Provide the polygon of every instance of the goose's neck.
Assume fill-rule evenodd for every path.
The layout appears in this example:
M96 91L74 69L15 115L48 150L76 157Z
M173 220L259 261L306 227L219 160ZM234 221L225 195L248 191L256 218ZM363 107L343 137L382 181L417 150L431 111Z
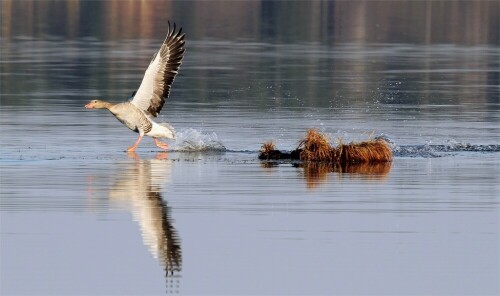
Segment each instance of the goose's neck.
M100 108L109 110L115 105L109 102L105 102L103 101Z

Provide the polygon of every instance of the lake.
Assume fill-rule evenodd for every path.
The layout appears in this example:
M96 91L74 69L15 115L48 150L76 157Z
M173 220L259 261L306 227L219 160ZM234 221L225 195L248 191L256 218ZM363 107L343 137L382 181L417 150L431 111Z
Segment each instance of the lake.
M498 295L500 291L500 193L500 2L493 1L196 1L1 1L0 114L0 295L94 295L231 294L424 295ZM148 63L165 36L167 20L175 21L186 34L186 56L158 121L171 123L178 133L168 152L161 151L146 137L135 153L124 152L138 137L106 112L82 107L91 99L99 98L115 102L126 101L138 87ZM261 162L257 157L261 144L272 139L280 150L293 150L311 127L328 135L332 143L360 141L379 136L390 140L394 155L394 162L371 165L333 166L325 163Z

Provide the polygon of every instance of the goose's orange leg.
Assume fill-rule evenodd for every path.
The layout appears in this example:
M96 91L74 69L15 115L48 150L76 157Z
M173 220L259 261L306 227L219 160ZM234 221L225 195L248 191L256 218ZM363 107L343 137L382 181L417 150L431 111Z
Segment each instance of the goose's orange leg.
M162 142L156 138L153 138L157 147L158 147L165 150L168 149L169 145L166 143Z
M127 152L130 152L135 151L136 147L137 148L143 137L143 135L139 135L139 137L136 142L135 142L133 146L129 147L127 150Z

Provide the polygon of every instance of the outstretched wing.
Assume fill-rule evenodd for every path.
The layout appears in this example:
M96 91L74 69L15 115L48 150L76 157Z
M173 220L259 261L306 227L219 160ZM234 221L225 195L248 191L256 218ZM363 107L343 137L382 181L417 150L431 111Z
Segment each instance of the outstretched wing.
M175 22L171 31L170 22L168 24L168 34L159 51L155 54L146 71L140 86L131 101L131 103L148 114L156 117L163 107L166 98L168 98L171 86L178 71L185 51L184 46L184 34L181 35L182 29L181 27L177 33Z

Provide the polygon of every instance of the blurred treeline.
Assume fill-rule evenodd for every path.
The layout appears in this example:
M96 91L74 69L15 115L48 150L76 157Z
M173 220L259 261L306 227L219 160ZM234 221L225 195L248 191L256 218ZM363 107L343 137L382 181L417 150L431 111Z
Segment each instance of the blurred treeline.
M40 37L49 36L73 38L90 36L108 41L127 38L161 38L165 33L167 20L176 21L189 31L190 39L219 38L226 40L268 40L281 43L300 41L330 43L340 42L411 43L500 44L500 1L329 1L325 0L309 1L142 1L128 0L87 1L83 0L51 1L1 0L2 38L11 38L15 36L29 36Z

